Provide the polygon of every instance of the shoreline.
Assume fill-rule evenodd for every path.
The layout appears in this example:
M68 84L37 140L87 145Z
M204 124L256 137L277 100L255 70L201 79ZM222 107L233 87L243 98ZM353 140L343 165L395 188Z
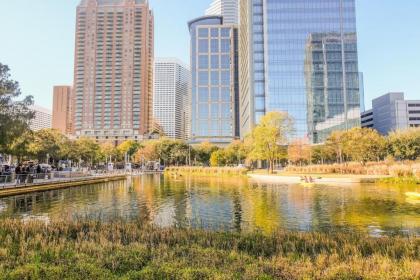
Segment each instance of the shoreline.
M79 179L74 180L65 182L62 181L58 182L48 182L34 185L27 187L23 187L25 186L20 187L8 188L0 190L0 198L37 192L42 192L46 191L63 189L82 186L86 185L103 183L117 181L126 179L126 175L117 175L115 176L106 176L89 178Z
M302 176L311 176L314 180L314 184L327 184L344 183L348 184L367 183L377 183L382 180L392 178L391 176L379 175L353 175L343 174L345 175L337 174L271 174L262 174L248 173L248 177L253 180L261 182L272 183L300 184Z

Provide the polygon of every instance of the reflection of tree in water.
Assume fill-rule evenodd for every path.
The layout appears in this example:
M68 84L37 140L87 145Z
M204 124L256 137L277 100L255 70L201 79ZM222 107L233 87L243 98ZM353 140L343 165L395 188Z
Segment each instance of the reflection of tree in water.
M233 210L234 208L233 217L233 227L235 231L240 232L241 232L242 216L242 210L240 194L238 191L239 190L234 190L233 193L233 206L234 204Z

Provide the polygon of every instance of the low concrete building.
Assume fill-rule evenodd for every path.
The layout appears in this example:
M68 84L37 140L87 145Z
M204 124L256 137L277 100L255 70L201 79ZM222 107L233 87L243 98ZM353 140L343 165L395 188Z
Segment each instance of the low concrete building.
M420 100L405 100L404 93L400 92L392 92L394 93L389 93L377 98L372 101L372 109L364 112L361 115L361 119L362 127L373 128L385 136L390 132L397 130L406 129L412 127L420 127Z

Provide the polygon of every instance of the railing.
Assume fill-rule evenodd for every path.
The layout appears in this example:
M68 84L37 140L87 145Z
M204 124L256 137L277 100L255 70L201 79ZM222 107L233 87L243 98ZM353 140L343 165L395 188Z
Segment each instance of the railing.
M140 175L150 173L159 173L155 171L142 170L136 169L131 171L121 170L120 169L112 171L97 170L73 171L55 171L47 173L34 173L22 174L0 175L0 189L14 188L34 186L35 185L49 183L70 182L79 180L84 179L98 177L109 177L121 175Z

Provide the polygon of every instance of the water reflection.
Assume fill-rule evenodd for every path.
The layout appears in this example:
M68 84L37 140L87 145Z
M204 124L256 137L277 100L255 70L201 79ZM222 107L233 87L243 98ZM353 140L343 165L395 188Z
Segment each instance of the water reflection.
M64 219L98 219L105 220L122 219L147 222L166 227L172 226L241 231L258 230L268 233L278 229L287 229L305 231L322 231L338 229L366 231L373 235L400 232L420 235L420 204L411 202L405 196L406 191L420 191L418 186L397 187L376 185L320 186L308 188L298 185L260 184L237 178L183 178L175 180L159 176L132 177L124 181L12 197L0 199L0 217L36 218L46 220L57 218Z

